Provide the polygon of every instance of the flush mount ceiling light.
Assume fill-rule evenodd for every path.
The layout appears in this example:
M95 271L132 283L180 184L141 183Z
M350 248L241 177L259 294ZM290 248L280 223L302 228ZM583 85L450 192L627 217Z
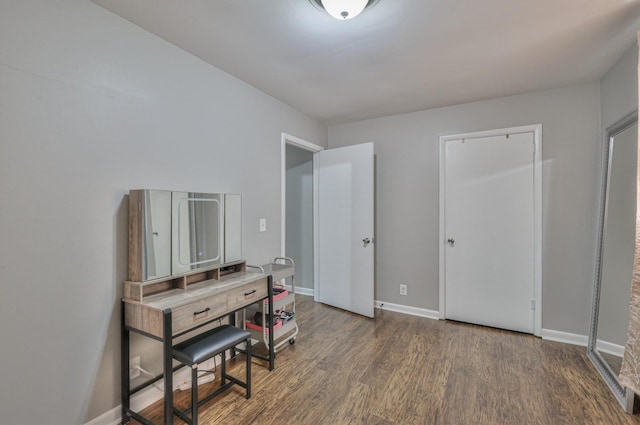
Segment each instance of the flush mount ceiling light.
M357 16L365 9L375 4L379 0L309 0L313 5L324 10L337 20L346 20L351 19Z

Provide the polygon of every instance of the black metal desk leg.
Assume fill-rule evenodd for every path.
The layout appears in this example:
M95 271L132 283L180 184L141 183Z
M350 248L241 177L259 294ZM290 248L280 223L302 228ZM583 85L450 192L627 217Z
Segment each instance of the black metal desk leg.
M269 369L270 371L274 370L275 366L275 358L274 337L273 320L274 316L273 293L273 278L271 274L268 277L268 317L269 334L268 338L269 342Z
M129 413L130 405L130 388L129 369L130 367L129 362L130 350L129 341L130 332L125 325L125 303L121 301L121 418L122 424L126 424L130 422L130 417Z
M172 351L173 342L172 337L172 314L170 309L163 310L163 361L164 383L164 425L173 425L173 370L172 366L173 362Z

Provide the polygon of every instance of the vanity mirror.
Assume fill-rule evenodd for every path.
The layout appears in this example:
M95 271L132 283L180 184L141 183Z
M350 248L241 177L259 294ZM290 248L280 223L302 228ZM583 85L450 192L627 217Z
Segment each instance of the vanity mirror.
M627 336L635 244L636 194L638 128L636 110L607 128L605 134L603 158L603 170L598 248L591 324L588 347L588 356L609 386L625 410L630 413L633 409L634 393L621 385L618 380Z
M240 260L242 256L241 245L241 196L236 194L214 194L143 189L129 191L129 280L141 282L183 273L196 269Z

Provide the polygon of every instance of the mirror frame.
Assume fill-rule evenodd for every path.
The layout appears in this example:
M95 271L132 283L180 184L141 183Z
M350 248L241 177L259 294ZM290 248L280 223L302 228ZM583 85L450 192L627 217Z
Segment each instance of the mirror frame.
M607 128L604 135L602 170L602 181L600 195L600 212L597 250L591 321L587 350L587 355L603 378L627 414L632 413L634 405L634 393L619 383L617 375L611 368L596 349L599 304L601 289L602 262L607 214L607 208L613 144L615 136L632 126L638 123L638 110L637 109L623 117ZM628 285L631 287L631 278Z

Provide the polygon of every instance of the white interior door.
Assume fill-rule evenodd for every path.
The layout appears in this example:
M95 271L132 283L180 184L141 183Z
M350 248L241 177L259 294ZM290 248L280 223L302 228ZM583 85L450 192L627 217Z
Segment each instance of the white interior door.
M373 317L374 299L374 164L373 142L318 152L314 157L314 172L316 200L315 206L316 276L316 301L324 303L369 317Z
M445 306L446 318L483 325L530 333L534 333L534 286L535 270L534 163L535 145L533 132L516 134L449 140L444 143L445 155L445 209L444 238L445 272Z

